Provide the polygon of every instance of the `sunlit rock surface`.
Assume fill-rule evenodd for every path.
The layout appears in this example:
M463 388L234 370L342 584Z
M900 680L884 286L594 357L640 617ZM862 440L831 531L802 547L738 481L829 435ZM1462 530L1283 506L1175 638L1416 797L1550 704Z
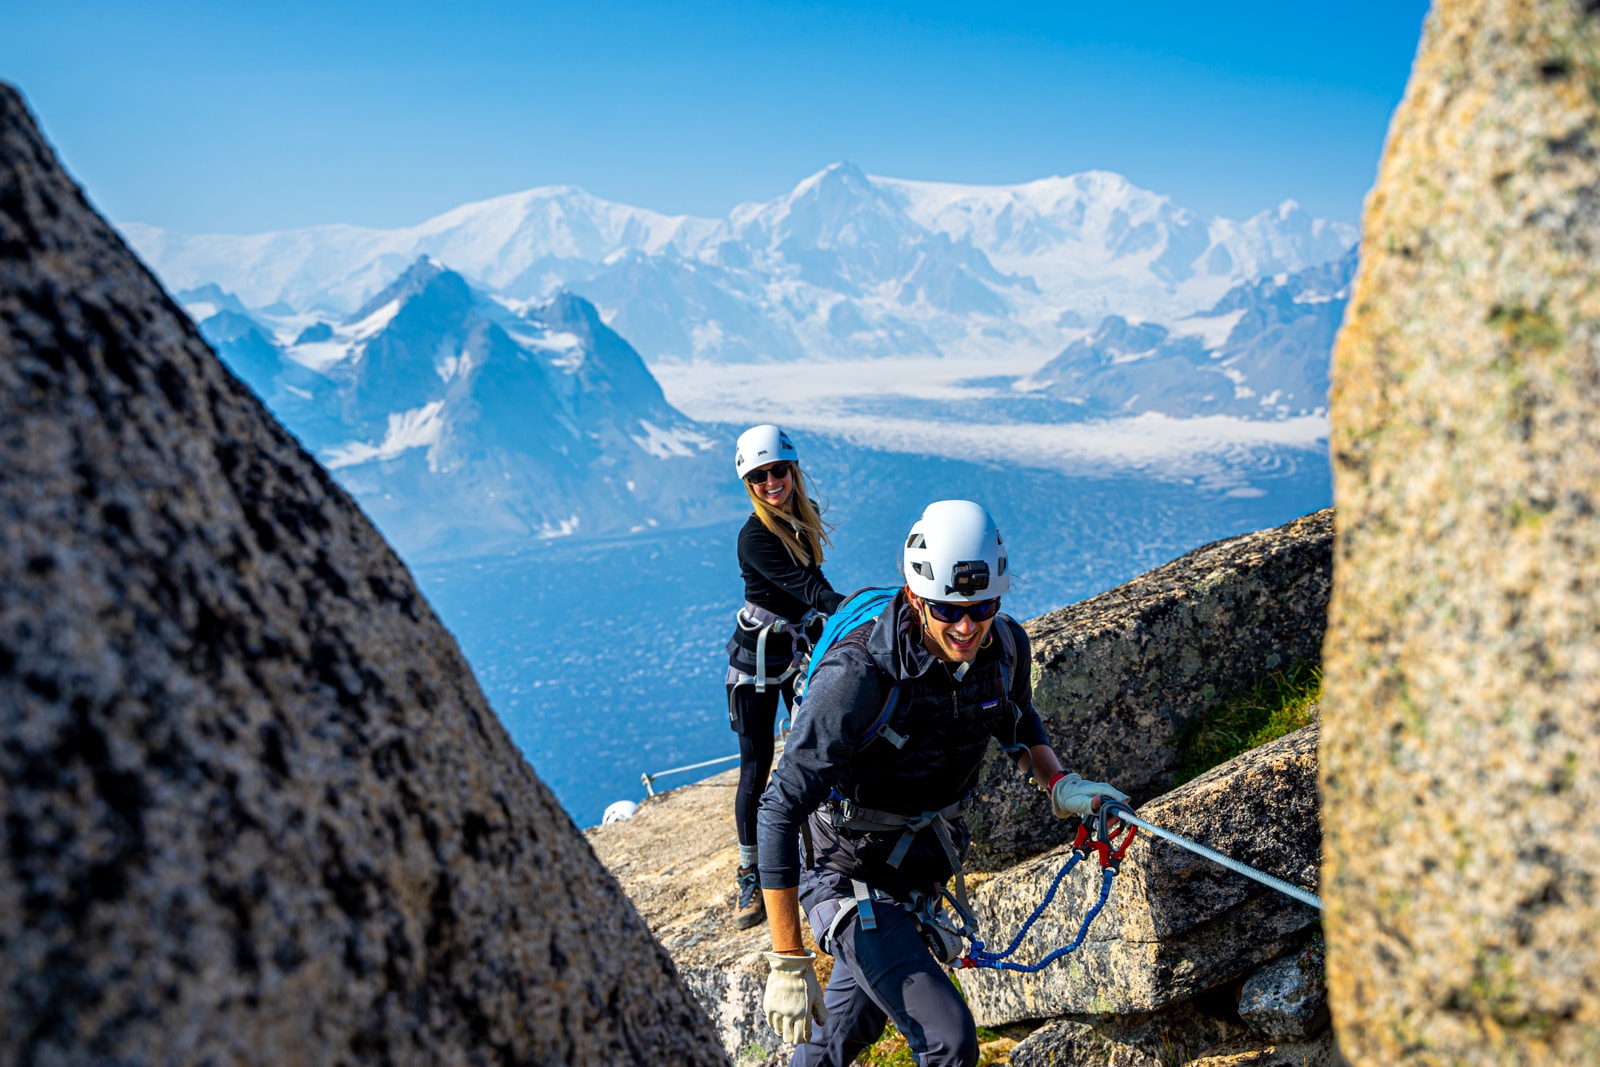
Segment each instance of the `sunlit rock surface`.
M644 801L631 819L585 831L598 857L614 873L651 929L670 953L684 981L716 1027L724 1047L740 1067L787 1064L793 1048L782 1044L762 1013L770 938L765 924L739 931L733 924L738 840L734 823L734 791L738 773L735 769ZM826 985L832 959L822 954L817 961L820 980ZM808 947L815 949L807 923L801 921L802 934Z
M1329 996L1342 1050L1356 1065L1600 1063L1600 588L1600 7L1570 0L1443 0L1435 5L1366 210L1361 268L1334 358L1332 413L1338 529L1336 579L1326 649L1323 785L1326 796Z
M1142 833L1130 847L1107 904L1091 926L1087 941L1069 956L1034 974L967 969L957 974L980 1026L1080 1013L1117 1014L1150 1012L1190 997L1292 950L1318 918L1314 910L1170 843ZM1315 887L1320 845L1316 787L1316 726L1247 752L1138 809L1142 818L1295 884ZM974 906L990 949L1002 949L1041 900L1071 850L1064 847L994 876L974 895ZM1072 871L1013 959L1026 964L1071 941L1100 888L1099 867L1091 856Z
M1331 581L1332 509L1326 509L1280 527L1208 545L1103 594L1029 621L1034 655L1034 700L1065 767L1093 780L1110 781L1139 801L1169 790L1178 764L1178 739L1184 728L1222 699L1246 689L1271 671L1319 661ZM1065 825L1052 818L1047 797L1026 785L1007 759L992 751L968 819L977 845L975 860L995 868L1066 840Z

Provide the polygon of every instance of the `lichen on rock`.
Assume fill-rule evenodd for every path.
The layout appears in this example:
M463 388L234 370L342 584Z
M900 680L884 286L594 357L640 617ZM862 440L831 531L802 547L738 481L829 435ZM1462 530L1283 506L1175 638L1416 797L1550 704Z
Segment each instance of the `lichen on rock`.
M1249 688L1274 671L1319 662L1331 582L1333 519L1331 508L1284 525L1204 546L1107 592L1036 618L1026 625L1032 641L1035 704L1065 767L1092 779L1109 781L1141 801L1171 789L1180 763L1179 742L1186 728L1221 700ZM1014 765L998 751L991 752L967 817L975 836L974 862L993 869L1066 841L1066 826L1051 818L1048 800L1018 777Z
M961 970L957 975L980 1026L1085 1013L1112 1015L1155 1012L1245 974L1259 964L1296 948L1319 918L1314 910L1167 842L1141 834L1130 847L1105 906L1077 951L1037 973ZM1314 885L1321 853L1316 786L1317 727L1311 727L1246 753L1141 807L1145 819L1294 883ZM1003 947L1039 902L1071 852L1066 846L988 878L973 897L983 936L995 948ZM1026 964L1071 941L1100 886L1099 870L1092 858L1080 863L1033 927L1015 959Z
M1324 669L1323 788L1326 796L1329 995L1342 1050L1356 1065L1600 1063L1600 653L1600 242L1600 8L1573 0L1441 0L1435 4L1365 212L1362 263L1333 362L1331 410L1339 536Z

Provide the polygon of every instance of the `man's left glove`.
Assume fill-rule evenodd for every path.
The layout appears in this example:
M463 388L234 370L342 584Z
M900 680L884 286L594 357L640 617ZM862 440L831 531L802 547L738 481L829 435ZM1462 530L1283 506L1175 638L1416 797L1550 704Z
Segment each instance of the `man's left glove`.
M1059 819L1075 815L1086 816L1092 813L1092 800L1097 797L1106 797L1126 803L1129 798L1126 794L1106 783L1082 780L1077 774L1064 774L1058 778L1050 789L1050 794L1054 813Z
M819 1025L828 1020L822 993L814 967L815 954L810 952L800 956L766 952L770 970L764 997L763 1008L769 1024L786 1043L799 1044L809 1039L812 1019Z

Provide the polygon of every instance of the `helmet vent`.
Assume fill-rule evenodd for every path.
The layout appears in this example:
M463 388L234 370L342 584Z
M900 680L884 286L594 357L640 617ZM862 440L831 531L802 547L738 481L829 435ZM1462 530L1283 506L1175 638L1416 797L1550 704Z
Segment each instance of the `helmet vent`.
M906 549L925 549L927 546L925 536L919 532L913 532L908 538L906 545Z
M934 579L934 574L932 565L928 563L920 561L916 561L911 564L912 568L918 575L930 580Z

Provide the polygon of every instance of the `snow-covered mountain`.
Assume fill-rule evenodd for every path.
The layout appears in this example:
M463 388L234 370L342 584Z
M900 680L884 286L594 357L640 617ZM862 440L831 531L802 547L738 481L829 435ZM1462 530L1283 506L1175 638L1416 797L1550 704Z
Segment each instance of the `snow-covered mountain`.
M1010 186L980 187L938 183L874 179L922 227L974 245L1000 272L1033 280L1043 297L1042 306L1077 319L1080 325L1110 314L1160 319L1210 305L1238 282L1336 259L1356 241L1354 227L1313 218L1292 200L1242 222L1200 215L1177 206L1169 198L1138 188L1116 173L1093 171Z
M1029 392L1045 394L1079 407L1086 419L1157 412L1171 416L1231 415L1252 418L1277 418L1324 414L1327 405L1329 362L1335 336L1342 321L1358 256L1354 248L1337 260L1290 274L1282 273L1237 286L1204 313L1168 323L1131 322L1120 316L1108 316L1091 335L1074 342L1019 386Z
M348 315L372 299L420 255L433 256L482 289L514 301L542 302L564 287L585 296L651 361L765 362L775 360L1032 353L1044 360L1108 315L1165 321L1203 311L1238 284L1336 259L1355 242L1354 227L1312 218L1291 201L1243 222L1198 215L1110 173L1093 172L1011 186L966 186L871 177L841 162L808 177L787 194L767 203L742 205L721 220L666 215L603 200L571 186L540 188L460 207L414 227L392 230L328 226L249 236L182 235L131 222L122 229L172 289L187 290L213 285L270 314Z
M224 359L350 490L409 559L475 554L535 539L611 534L700 523L734 514L738 495L728 495L724 446L670 406L637 353L603 322L591 304L566 292L541 307L512 306L469 285L461 275L424 256L350 315L247 313L225 289L198 288L178 294Z

